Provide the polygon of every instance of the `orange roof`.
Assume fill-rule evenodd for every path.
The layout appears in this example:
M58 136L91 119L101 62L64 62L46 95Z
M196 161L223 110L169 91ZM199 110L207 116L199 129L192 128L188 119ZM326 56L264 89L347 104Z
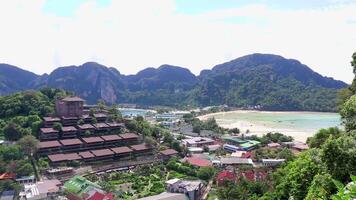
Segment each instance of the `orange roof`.
M0 175L0 180L5 180L12 179L16 178L16 174L8 172L6 172Z
M205 167L212 166L212 162L209 160L198 158L194 157L190 157L185 160L192 165L201 167Z

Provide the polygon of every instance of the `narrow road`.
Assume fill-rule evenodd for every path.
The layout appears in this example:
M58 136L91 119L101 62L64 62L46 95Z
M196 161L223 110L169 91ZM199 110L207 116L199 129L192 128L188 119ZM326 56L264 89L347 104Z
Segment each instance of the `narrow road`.
M206 199L207 198L210 191L212 187L213 181L214 180L210 180L206 188L206 191L205 189L203 196L202 194L202 199Z

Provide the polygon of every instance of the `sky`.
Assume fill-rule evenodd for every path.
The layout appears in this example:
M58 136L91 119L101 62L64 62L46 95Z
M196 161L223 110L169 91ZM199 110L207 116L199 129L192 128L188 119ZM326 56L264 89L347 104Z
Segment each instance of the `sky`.
M350 61L352 53L356 51L356 0L0 0L0 63L8 63L39 74L49 73L59 66L80 65L89 61L94 61L110 67L115 67L123 74L133 74L147 67L158 67L164 63L188 68L196 75L203 69L210 69L214 66L251 53L271 53L298 60L320 74L350 83L353 77Z

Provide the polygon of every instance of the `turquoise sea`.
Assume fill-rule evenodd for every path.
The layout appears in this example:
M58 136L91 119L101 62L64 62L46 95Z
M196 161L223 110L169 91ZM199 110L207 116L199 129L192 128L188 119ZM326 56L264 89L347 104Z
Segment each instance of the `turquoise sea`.
M226 112L211 114L203 118L207 118L214 117L219 125L229 128L235 127L239 128L243 131L249 129L253 133L264 133L272 131L276 131L291 135L303 140L317 132L319 129L338 126L338 127L342 128L340 116L338 113L312 112L274 112L252 111L234 111L230 112Z

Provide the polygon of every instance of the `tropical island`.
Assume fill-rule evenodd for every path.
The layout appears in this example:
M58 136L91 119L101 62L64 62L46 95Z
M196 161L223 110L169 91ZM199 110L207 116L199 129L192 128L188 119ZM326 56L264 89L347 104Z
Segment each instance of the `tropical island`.
M220 126L215 118L200 120L199 116L215 111L195 110L172 112L166 107L157 108L155 114L141 115L122 115L118 106L112 102L100 100L93 104L89 104L74 91L69 91L47 87L37 90L28 90L0 97L0 188L1 198L38 199L102 200L125 199L157 200L162 199L186 199L193 200L208 199L215 200L256 199L260 200L279 199L355 199L356 149L356 76L353 83L345 88L345 84L322 78L318 83L312 78L308 80L312 85L317 84L334 89L306 90L302 90L318 95L329 95L331 103L316 101L311 104L277 98L271 101L244 99L253 102L242 105L268 109L291 110L309 110L309 106L322 111L338 108L344 128L326 127L318 131L304 142L278 132L267 132L262 135L254 135L236 128L225 128ZM210 77L198 85L200 91L223 91L212 89L208 80L220 79L205 71L202 76ZM209 92L208 98L204 95L193 95L200 98L202 104L214 105L220 95ZM351 64L356 75L356 53L353 53ZM159 94L154 97L139 95L141 99L162 98ZM271 78L278 86L284 80ZM217 67L216 71L229 69L226 64L223 68ZM337 88L344 88L336 99ZM183 93L177 92L181 99ZM77 66L70 69L78 70ZM203 90L208 85L209 90ZM240 94L236 90L233 94ZM48 77L47 81L54 80Z

